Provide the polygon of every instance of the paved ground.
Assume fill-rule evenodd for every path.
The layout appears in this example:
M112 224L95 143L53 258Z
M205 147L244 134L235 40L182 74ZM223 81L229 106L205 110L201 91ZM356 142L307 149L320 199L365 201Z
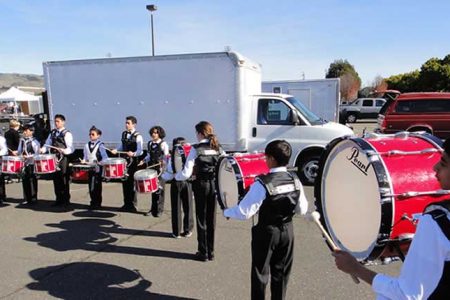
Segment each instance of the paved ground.
M71 188L74 210L69 212L60 212L52 208L53 189L51 181L39 181L39 204L31 209L21 206L21 185L16 183L7 185L8 202L0 208L0 299L224 299L249 299L250 279L250 234L251 222L226 221L218 210L217 221L216 261L206 263L195 261L193 255L196 250L196 238L195 233L191 238L175 239L171 237L170 202L166 200L166 211L161 218L146 217L141 214L122 213L117 211L121 204L121 186L116 183L104 184L104 210L96 212L87 211L88 197L86 184L72 184ZM354 285L350 277L336 270L331 256L316 227L301 217L296 217L294 222L296 240L294 266L288 288L288 299L373 299L373 294L367 284ZM375 270L395 275L399 272L400 262L388 265L371 267ZM140 212L148 211L150 204L149 197L140 195L138 206ZM313 200L313 189L307 186L306 191L311 207ZM358 132L363 125L357 123L353 125Z

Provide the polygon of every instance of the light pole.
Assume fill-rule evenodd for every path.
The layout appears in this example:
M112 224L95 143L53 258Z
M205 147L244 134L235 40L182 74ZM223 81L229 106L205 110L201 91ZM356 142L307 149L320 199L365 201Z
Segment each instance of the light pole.
M152 4L150 5L146 5L146 9L151 12L151 29L152 47L152 56L156 55L155 54L154 49L154 39L153 22L153 12L157 10L157 6Z

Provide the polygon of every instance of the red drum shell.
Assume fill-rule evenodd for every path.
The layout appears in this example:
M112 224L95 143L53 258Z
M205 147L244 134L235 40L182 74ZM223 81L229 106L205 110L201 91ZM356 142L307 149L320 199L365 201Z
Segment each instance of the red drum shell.
M102 177L106 179L121 179L125 177L127 168L126 160L122 158L109 158L102 161L101 164L103 167Z
M216 173L216 188L218 192L218 200L222 208L236 205L245 195L250 187L254 182L256 176L269 173L269 169L266 164L265 155L264 153L252 153L240 154L241 153L223 157L218 162Z
M2 159L2 173L9 174L20 174L24 166L24 160L22 157L16 156L3 156Z
M56 167L57 165L56 160L56 156L53 154L46 154L42 155L35 155L34 158L34 172L37 174L48 174L56 172Z
M95 168L96 166L92 164L74 164L76 165L72 165L72 171L71 176L73 181L82 182L87 182L89 177L89 172L96 169Z
M146 170L141 170L137 171L134 175L135 187L136 192L141 193L152 193L157 191L158 189L158 176L156 171L151 169L144 169Z
M322 216L321 221L327 229L334 242L342 249L349 251L359 260L371 261L378 258L396 243L405 243L405 237L411 238L415 232L415 225L409 220L420 214L427 205L433 202L442 200L445 196L434 193L441 189L432 167L440 160L442 141L428 134L402 133L395 135L383 135L365 138L340 138L333 141L328 145L320 162L315 192L317 209ZM412 196L417 192L431 192L435 195ZM405 193L411 193L407 198Z

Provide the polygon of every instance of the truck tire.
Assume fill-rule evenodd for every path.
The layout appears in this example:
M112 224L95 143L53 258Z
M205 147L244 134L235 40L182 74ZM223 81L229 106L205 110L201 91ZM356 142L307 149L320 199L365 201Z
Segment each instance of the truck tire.
M357 115L354 113L348 113L346 117L346 122L349 123L355 123L357 119Z
M298 168L298 175L303 185L305 185L309 186L314 185L315 179L316 179L319 166L319 163L320 155L316 153L312 153L306 157L299 163Z

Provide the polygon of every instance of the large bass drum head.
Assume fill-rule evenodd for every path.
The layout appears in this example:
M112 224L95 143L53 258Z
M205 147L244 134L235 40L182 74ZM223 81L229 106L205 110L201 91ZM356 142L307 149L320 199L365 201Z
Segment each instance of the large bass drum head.
M224 157L219 161L216 173L217 178L216 183L217 187L219 204L223 207L231 207L237 204L239 199L239 192L237 178L241 176L240 173L236 174L236 168L240 169L233 157Z
M361 147L366 142L361 139L351 139L347 138L335 143L322 158L323 169L319 171L320 182L316 187L316 193L318 210L321 214L321 221L326 227L333 240L339 248L351 252L359 261L368 258L374 247L380 230L381 216L381 209L379 187L376 173L365 152Z

